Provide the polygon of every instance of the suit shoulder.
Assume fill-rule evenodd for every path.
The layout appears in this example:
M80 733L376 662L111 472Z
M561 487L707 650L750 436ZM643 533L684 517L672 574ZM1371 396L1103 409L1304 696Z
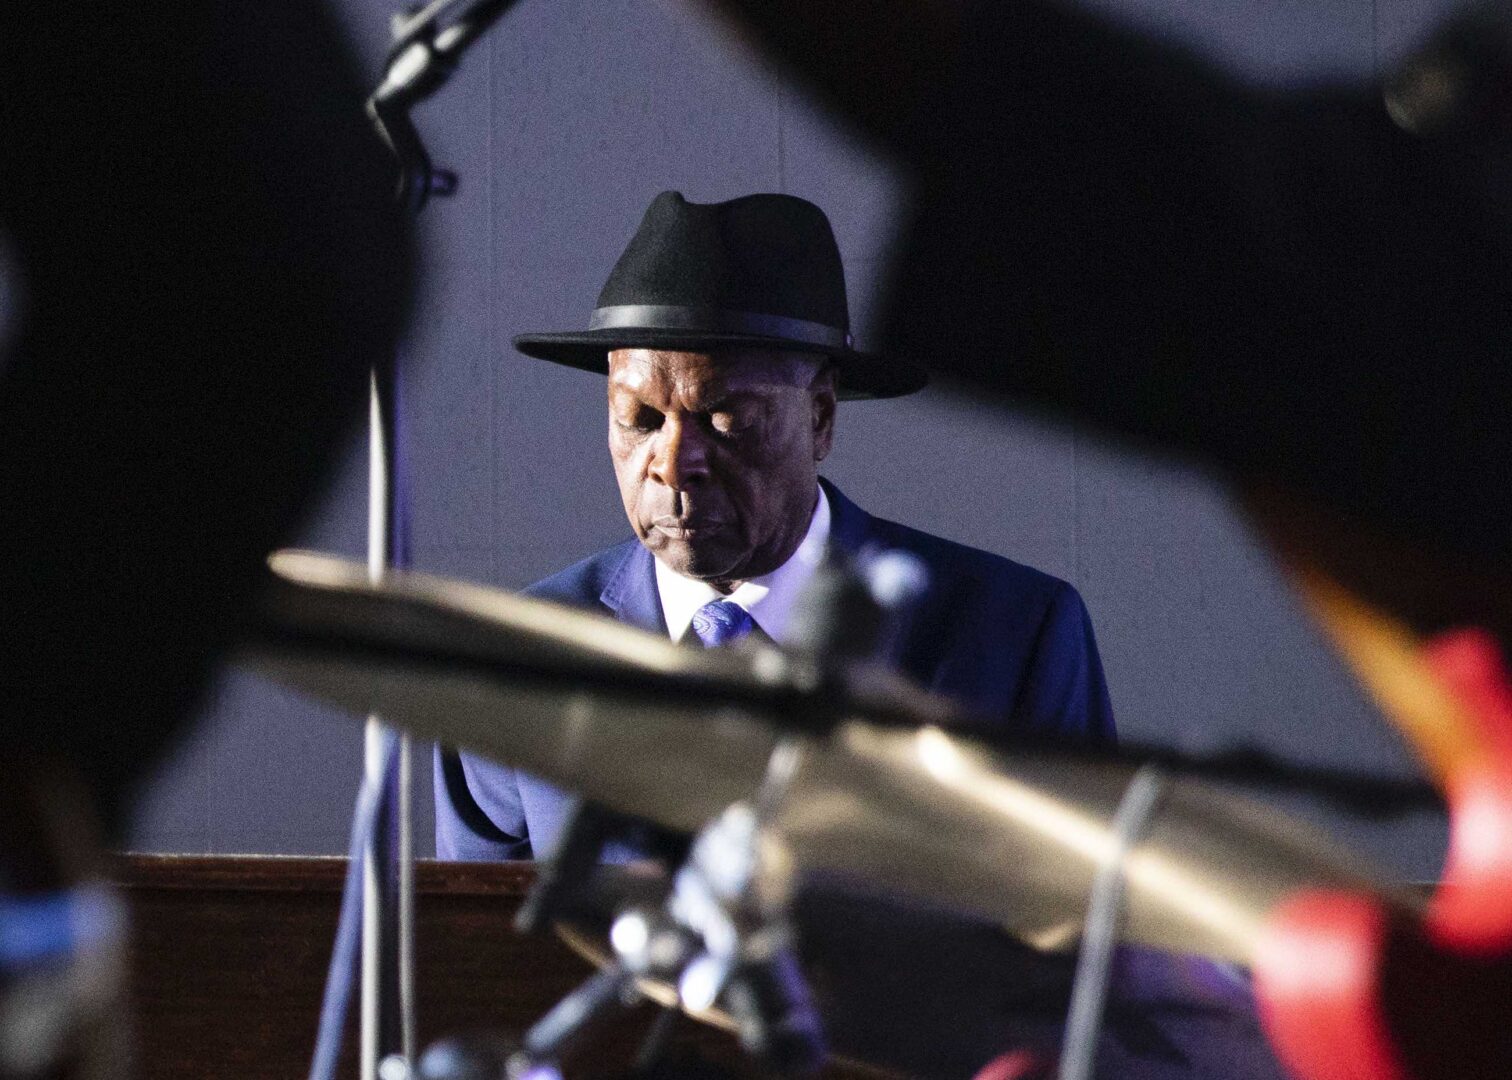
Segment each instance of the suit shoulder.
M634 538L592 555L527 587L523 592L527 595L568 604L583 605L597 602L610 581L624 563L641 545Z

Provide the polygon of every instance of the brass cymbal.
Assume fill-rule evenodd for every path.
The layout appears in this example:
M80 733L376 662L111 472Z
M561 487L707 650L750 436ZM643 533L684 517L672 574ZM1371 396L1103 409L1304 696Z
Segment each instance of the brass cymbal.
M520 596L422 574L394 574L374 585L361 564L305 553L279 553L271 562L277 580L266 609L268 628L242 655L252 666L283 682L360 713L375 711L405 730L524 769L617 810L690 832L757 790L779 729L820 697L814 675L770 646L696 651L599 616ZM940 700L880 675L825 702L843 718L828 737L808 740L777 821L799 867L994 920L1034 947L1070 947L1083 921L1093 876L1117 847L1111 821L1137 764L1028 751L1005 755L945 730L954 710ZM1312 884L1372 889L1376 876L1319 833L1274 811L1191 779L1169 778L1151 824L1126 861L1124 939L1158 948L1248 963L1267 911L1293 891Z

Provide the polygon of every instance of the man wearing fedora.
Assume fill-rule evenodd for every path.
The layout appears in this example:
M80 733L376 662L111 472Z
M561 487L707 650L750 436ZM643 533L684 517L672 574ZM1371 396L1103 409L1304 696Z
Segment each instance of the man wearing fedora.
M783 642L795 602L830 544L859 558L889 549L907 551L927 568L930 583L897 653L900 670L925 687L954 698L985 719L982 737L1049 733L1112 739L1111 707L1088 616L1073 586L1018 563L870 516L817 474L832 445L836 400L893 397L921 389L927 375L913 364L856 351L850 335L842 264L828 221L819 208L795 196L760 194L715 204L692 204L673 191L658 195L608 279L585 331L522 335L514 343L524 354L608 375L609 450L634 538L571 566L527 590L535 596L603 612L627 623L708 648L753 631ZM437 855L454 859L523 859L550 851L570 805L569 796L533 777L465 754L441 751L436 760Z

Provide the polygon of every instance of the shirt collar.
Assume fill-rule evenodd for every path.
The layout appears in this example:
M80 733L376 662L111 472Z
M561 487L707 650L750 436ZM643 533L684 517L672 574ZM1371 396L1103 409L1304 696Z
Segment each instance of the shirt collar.
M683 576L668 568L658 559L654 560L656 583L669 636L675 641L683 638L697 609L715 599L728 599L746 610L765 634L779 643L783 641L797 599L807 585L824 556L829 537L832 517L827 494L820 488L807 533L793 555L774 571L743 583L726 597L705 582Z

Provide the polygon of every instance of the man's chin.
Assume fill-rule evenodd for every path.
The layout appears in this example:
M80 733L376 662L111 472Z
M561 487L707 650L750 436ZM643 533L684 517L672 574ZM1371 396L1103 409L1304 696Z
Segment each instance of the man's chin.
M732 580L740 568L742 554L710 546L698 546L685 541L659 536L654 540L649 536L644 544L667 568L684 577L710 582Z

